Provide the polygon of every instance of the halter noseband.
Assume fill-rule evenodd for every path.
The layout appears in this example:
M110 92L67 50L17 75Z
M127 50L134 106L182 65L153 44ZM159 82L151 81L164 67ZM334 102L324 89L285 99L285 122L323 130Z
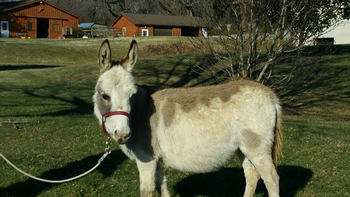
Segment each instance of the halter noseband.
M106 114L102 114L101 112L102 118L102 126L104 134L108 137L109 135L110 134L106 131L105 126L105 121L107 117L115 115L123 115L129 118L130 121L130 114L126 112L122 111L115 111L113 112L107 112Z

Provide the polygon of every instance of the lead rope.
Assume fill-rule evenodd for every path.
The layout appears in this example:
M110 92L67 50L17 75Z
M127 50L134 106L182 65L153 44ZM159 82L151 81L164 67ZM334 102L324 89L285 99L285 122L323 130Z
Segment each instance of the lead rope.
M97 168L101 163L111 152L110 147L111 140L108 136L108 140L106 142L107 147L105 150L105 152L100 159L99 159L97 164L92 168L88 171L84 173L74 177L68 179L60 180L49 180L36 177L25 172L20 169L13 164L1 153L0 154L1 157L9 164L18 171L27 176L33 179L44 182L51 183L63 183L75 180L84 176L88 174Z

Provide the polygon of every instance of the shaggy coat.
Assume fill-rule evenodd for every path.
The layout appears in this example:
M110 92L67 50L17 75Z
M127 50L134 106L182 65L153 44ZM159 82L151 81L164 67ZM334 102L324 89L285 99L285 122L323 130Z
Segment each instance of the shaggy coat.
M128 157L136 162L139 172L141 197L150 197L155 189L164 197L170 196L167 188L165 175L158 166L161 161L166 166L183 171L201 173L213 171L221 167L236 153L242 162L246 180L245 197L253 196L259 179L263 178L270 197L279 197L279 177L276 170L277 160L277 154L282 152L281 108L279 99L271 89L261 84L246 78L238 78L225 84L203 87L165 89L159 90L144 86L138 86L135 82L131 72L137 60L137 46L136 41L132 41L129 51L125 58L119 62L112 61L109 41L105 40L102 44L99 53L100 76L97 82L93 99L95 104L94 112L100 123L104 122L106 130L115 141L119 143L122 150ZM130 119L122 114L103 118L104 113L122 111L130 114Z

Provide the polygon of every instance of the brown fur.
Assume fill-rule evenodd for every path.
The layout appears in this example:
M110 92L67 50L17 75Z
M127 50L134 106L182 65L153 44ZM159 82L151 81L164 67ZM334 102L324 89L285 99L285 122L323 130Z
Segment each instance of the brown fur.
M179 105L182 110L187 113L194 109L198 105L202 104L209 107L212 100L219 97L222 102L228 102L234 93L238 93L240 86L237 86L234 81L228 83L220 85L213 86L199 87L194 87L189 90L188 88L167 89L156 92L152 97L156 100L161 100L161 103L165 103L161 110L164 117L164 122L167 127L171 125L174 117L174 113L176 109L176 105ZM207 93L210 92L210 94Z
M182 110L187 113L196 108L196 106L201 104L210 107L210 104L214 99L219 98L223 103L229 102L232 96L239 93L242 87L249 86L255 88L267 88L265 86L247 78L238 78L228 83L218 85L201 87L181 88L171 89L167 89L161 90L152 95L154 98L154 100L159 100L165 105L161 106L156 106L158 110L161 110L164 118L164 122L167 127L170 126L173 120L176 108L176 105L179 105ZM275 95L271 95L272 98Z
M100 108L102 114L104 114L108 112L110 112L111 107L111 103L109 103L103 100L101 95L100 94L102 93L100 89L99 88L99 84L98 84L96 89L96 93L97 91L99 95L98 99L96 99L97 104Z
M262 143L261 141L261 137L259 135L252 131L248 129L247 129L243 131L244 135L244 142L246 146L252 149L254 149L258 148L261 144Z
M162 109L162 113L164 118L164 123L166 127L169 127L171 124L174 118L174 116L176 108L175 103L166 101L166 103L163 107Z

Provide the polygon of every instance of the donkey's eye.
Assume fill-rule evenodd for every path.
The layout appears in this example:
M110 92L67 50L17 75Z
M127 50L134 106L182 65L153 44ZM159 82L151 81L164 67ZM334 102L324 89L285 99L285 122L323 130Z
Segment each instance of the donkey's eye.
M110 101L110 97L106 94L103 94L101 95L104 100L106 101Z

